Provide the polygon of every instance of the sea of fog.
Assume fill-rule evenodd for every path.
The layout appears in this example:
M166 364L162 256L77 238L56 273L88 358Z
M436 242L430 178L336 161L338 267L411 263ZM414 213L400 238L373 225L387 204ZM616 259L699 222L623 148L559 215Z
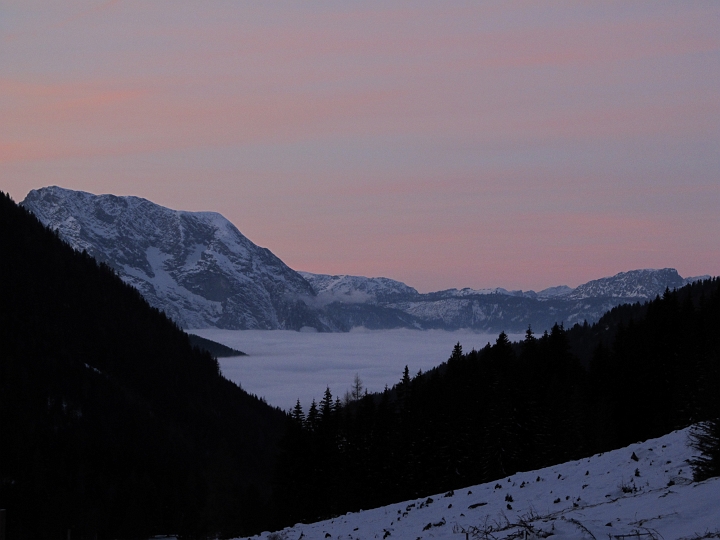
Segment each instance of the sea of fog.
M370 392L382 391L386 385L390 387L399 381L407 364L412 375L436 366L448 359L455 344L459 342L465 352L484 347L488 342L494 343L498 335L477 333L466 330L454 331L430 330L424 331L404 329L388 330L355 329L347 333L317 333L273 330L246 330L194 329L192 333L245 352L248 356L218 359L224 376L242 386L247 391L264 398L270 404L288 411L299 398L306 412L312 399L320 400L327 386L335 396L343 397L350 388L356 372ZM523 334L509 334L511 341L523 339Z

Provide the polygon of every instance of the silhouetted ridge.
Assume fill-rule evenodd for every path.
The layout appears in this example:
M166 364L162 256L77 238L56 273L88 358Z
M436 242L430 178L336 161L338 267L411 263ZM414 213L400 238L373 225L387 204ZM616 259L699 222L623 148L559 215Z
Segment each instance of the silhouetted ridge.
M270 494L269 478L277 439L283 428L284 414L220 376L217 361L208 353L192 346L187 335L161 312L149 306L136 290L122 282L110 268L71 248L5 194L0 194L0 499L0 506L7 509L8 538L60 538L70 530L73 538L137 538L163 533L177 533L189 536L230 535L255 532L266 526L262 503Z
M238 356L246 356L246 353L221 344L194 334L188 334L189 340L192 345L210 353L213 357L218 358Z

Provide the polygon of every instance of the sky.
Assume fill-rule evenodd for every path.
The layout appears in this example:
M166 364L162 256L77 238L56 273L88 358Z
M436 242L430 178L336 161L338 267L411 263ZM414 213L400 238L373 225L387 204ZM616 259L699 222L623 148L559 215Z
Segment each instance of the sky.
M391 277L425 292L454 287L528 289L577 284L630 269L675 267L684 277L720 273L720 4L717 0L557 1L516 0L432 2L422 1L284 1L96 0L4 0L0 4L0 188L20 202L31 189L52 185L98 193L141 196L173 209L219 211L254 242L271 250L293 269L321 273Z

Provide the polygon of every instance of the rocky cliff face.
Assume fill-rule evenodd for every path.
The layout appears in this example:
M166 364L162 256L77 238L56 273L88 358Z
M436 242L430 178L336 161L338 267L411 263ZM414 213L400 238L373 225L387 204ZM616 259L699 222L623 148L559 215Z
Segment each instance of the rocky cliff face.
M294 271L266 249L257 246L240 233L236 227L219 214L210 212L185 212L168 209L141 198L99 195L51 187L30 192L22 204L78 250L86 250L90 255L114 268L123 280L135 286L154 307L160 308L184 328L265 329L300 329L307 326L322 331L347 331L356 326L371 328L467 328L490 332L522 332L530 325L539 332L557 323L594 322L606 311L622 303L644 301L700 278L682 279L675 269L635 270L588 282L574 289L563 285L538 292L495 289L454 289L424 294L396 280L344 275L337 276Z
M114 268L123 280L135 286L152 305L164 311L184 328L216 327L225 328L299 329L303 326L322 326L317 314L302 299L315 297L314 291L308 282L269 251L254 244L239 232L235 226L218 213L174 211L140 198L99 195L50 187L30 192L22 205L33 212L44 224L58 231L60 236L78 250L86 250L90 255Z
M491 332L501 331L522 332L529 326L539 331L550 328L555 322L568 326L586 321L593 323L604 313L619 304L641 302L653 299L667 289L680 288L689 282L710 276L684 279L673 269L645 269L620 273L614 276L591 281L574 289L566 286L551 287L537 293L533 291L509 291L503 288L485 289L453 289L421 294L399 282L380 278L371 279L354 276L328 276L303 273L320 297L333 298L334 324L343 329L347 324L346 317L353 313L357 322L373 307L375 314L381 311L403 315L381 322L368 316L379 327L394 327L385 325L450 329L467 328Z
M683 279L674 268L666 268L661 270L649 269L636 270L625 272L621 272L614 276L590 281L568 292L566 297L574 299L582 299L602 297L613 298L619 298L627 301L650 300L663 293L667 288L672 289L681 287L697 278Z

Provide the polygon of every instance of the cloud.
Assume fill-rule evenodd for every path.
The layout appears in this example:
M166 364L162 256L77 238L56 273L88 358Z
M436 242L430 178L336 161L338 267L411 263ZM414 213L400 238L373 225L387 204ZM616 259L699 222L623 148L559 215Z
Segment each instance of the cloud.
M269 403L287 410L292 407L298 398L306 409L313 398L319 401L326 387L330 387L333 395L341 397L351 384L357 372L369 391L382 391L385 385L391 386L399 381L406 364L413 375L420 369L425 371L447 360L458 340L465 351L482 348L487 342L494 342L497 336L466 331L447 332L438 330L420 331L409 330L359 331L344 333L319 333L284 331L233 331L206 329L192 332L243 351L250 355L245 357L219 359L223 375L240 384L246 391L265 397ZM522 334L509 336L513 340L522 340Z

